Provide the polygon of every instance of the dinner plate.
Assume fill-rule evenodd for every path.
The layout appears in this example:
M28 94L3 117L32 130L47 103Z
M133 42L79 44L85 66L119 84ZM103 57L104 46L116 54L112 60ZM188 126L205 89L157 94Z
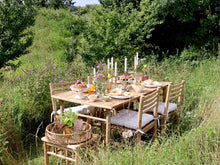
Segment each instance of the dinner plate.
M163 85L161 84L156 84L152 85L145 85L145 87L159 87Z
M132 95L128 95L130 96L109 96L116 99L128 99L134 96Z

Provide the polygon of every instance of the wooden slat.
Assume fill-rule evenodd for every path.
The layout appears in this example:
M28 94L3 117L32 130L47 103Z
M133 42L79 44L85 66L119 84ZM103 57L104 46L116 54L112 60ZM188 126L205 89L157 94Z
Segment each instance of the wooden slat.
M180 94L180 91L176 91L178 92L171 92L170 94L171 98L173 96L175 96Z
M145 113L152 109L156 106L156 103L154 103L154 104L150 106L145 109L143 107L143 113Z
M57 154L53 152L47 152L48 155L56 156L56 157L66 160L75 162L76 160L72 158L67 157L63 155Z
M70 86L63 86L65 87L56 88L52 89L55 91L59 90L68 89L70 90Z
M81 114L77 114L78 116L83 117L90 119L92 119L100 121L106 122L106 119L104 119L100 118L87 115Z
M177 84L171 85L173 89L174 88L182 85L182 83Z
M144 98L143 104L146 104L153 101L157 98L157 95L156 95L152 97L145 100Z
M76 82L68 82L66 83L51 83L52 87L59 86L63 86L73 84Z
M169 100L172 100L179 97L181 95L175 95L177 96L170 97Z
M144 100L145 99L152 97L154 95L155 95L156 92L157 94L157 90L154 91L149 94L144 96Z
M181 87L183 86L179 86L178 88L173 87L175 88L172 87L171 92L179 90L178 91L183 88Z
M147 103L148 104L143 104L143 108L149 107L150 106L154 104L157 100L157 98L153 98L155 99L153 100L152 101Z

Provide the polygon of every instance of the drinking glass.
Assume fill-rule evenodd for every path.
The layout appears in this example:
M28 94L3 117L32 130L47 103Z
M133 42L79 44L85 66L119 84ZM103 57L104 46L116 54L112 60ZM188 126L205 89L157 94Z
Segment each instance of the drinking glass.
M135 73L135 77L137 82L141 82L142 80L142 73Z

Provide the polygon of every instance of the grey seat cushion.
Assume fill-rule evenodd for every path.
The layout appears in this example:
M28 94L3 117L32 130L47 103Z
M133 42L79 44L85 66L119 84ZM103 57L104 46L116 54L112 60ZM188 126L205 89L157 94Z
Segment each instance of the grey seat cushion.
M127 128L135 129L136 131L137 127L138 117L138 113L137 111L133 111L128 109L124 109L122 110L118 113L115 116L111 117L111 123L116 125L123 126ZM154 117L152 116L154 115L146 114L144 113L142 116L142 122L141 127L145 127L144 126L152 121Z
M64 111L65 112L67 112L71 110L73 112L83 114L88 114L88 113L93 111L94 109L94 107L93 106L85 105L77 105L79 106L65 108ZM57 109L57 114L60 114L61 112L60 108L58 111ZM53 111L51 114L51 120L52 122L52 117L54 113Z
M165 102L159 102L158 107L158 113L164 115ZM168 113L173 111L177 109L177 104L173 103L169 103L168 109ZM153 109L151 109L150 112L153 112Z

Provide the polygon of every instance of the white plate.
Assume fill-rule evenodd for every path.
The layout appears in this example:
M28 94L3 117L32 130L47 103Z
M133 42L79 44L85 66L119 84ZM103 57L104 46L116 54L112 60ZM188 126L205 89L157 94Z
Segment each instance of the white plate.
M133 95L129 95L131 96L109 96L116 99L127 99L133 97Z
M156 84L152 85L145 85L145 87L159 87L163 85L161 84Z

